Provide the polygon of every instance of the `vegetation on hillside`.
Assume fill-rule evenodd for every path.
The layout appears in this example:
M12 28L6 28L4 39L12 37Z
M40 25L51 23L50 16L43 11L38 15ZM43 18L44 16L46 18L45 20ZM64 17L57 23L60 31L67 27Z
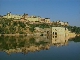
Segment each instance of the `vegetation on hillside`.
M14 22L13 19L0 19L0 34L15 34L20 33L21 34L26 33L27 28L25 23L21 22Z
M80 27L72 26L67 26L68 30L72 32L75 32L76 34L80 34Z
M29 24L29 22L24 22L16 21L12 21L15 19L12 19L0 18L0 34L25 34L30 32L34 32L34 28L36 27L43 28L44 30L44 28L57 27L65 27L69 29L69 31L74 32L77 34L80 34L80 27L72 26L64 26L59 23L55 22L52 22L52 24L43 23L39 24ZM30 27L27 27L28 26Z
M69 39L69 41L80 42L80 36L76 36L76 37Z

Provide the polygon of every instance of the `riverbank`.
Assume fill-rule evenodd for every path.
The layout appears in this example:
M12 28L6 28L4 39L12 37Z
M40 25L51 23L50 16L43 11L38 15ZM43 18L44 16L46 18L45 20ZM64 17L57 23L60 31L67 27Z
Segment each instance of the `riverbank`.
M27 34L0 34L0 36L27 36Z
M75 35L78 36L80 36L80 34Z
M35 36L33 35L37 36L40 36L40 34L34 33L30 34L0 34L0 36ZM80 36L80 34L69 34L70 37L76 36Z

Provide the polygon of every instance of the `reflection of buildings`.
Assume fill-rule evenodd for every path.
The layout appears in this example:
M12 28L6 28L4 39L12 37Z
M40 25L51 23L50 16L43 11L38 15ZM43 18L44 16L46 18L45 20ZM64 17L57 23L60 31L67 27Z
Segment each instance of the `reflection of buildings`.
M68 44L68 37L62 36L58 36L56 37L52 37L52 44L58 46L62 46Z
M33 52L42 50L46 50L50 48L50 44L49 40L46 40L45 42L44 38L41 37L40 39L43 39L41 41L37 41L37 37L36 36L34 40L34 37L27 36L29 37L4 37L5 40L3 41L5 42L1 41L3 42L0 42L0 50L3 51L7 52L9 54L14 53L18 53L20 52L24 53ZM0 37L1 39L2 37L3 36ZM6 44L2 44L4 43L5 43Z
M28 47L24 47L13 49L5 50L5 52L9 53L7 54L16 53L20 53L20 52L25 54L29 52L34 52L42 50L48 50L50 48L49 44L44 46L43 45L37 46L33 46L35 45Z
M60 45L66 45L68 41L68 39L76 36L76 34L75 33L71 33L67 28L62 27L58 27L46 28L43 29L38 27L35 27L35 31L36 31L35 35L39 36L41 33L42 31L43 33L42 32L43 36L47 36L47 39L49 36L50 41L52 38L52 44L55 44L59 46ZM40 38L36 39L39 40L39 39ZM45 37L45 39L46 39L46 38ZM42 39L41 38L41 40L42 40Z
M48 36L37 36L39 37L35 37L35 41L38 42L42 41L47 42L51 43L50 42L51 38L49 37L48 39Z
M46 28L42 29L37 27L35 28L36 34L35 32L34 36L30 36L24 37L26 36L22 36L18 37L20 36L16 37L18 36L14 37L16 36L12 37L8 37L10 36L2 37L1 35L0 40L1 38L0 43L0 50L3 51L7 52L8 54L17 52L21 52L25 53L38 51L42 50L46 50L50 48L51 45L61 46L69 44L68 43L68 39L76 35L74 33L70 33L70 31L67 31L69 30L62 27L58 27ZM43 35L38 35L39 33L39 32ZM36 35L37 33L37 37Z
M51 29L52 35L52 44L55 45L59 46L59 45L63 46L61 45L66 45L68 43L68 39L76 36L76 34L75 33L71 33L67 28L61 27L52 27L52 31Z

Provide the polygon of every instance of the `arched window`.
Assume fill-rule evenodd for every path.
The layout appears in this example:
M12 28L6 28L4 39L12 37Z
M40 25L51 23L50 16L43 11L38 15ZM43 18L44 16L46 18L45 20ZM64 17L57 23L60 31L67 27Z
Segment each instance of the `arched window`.
M57 35L57 32L55 32L55 35Z
M54 36L54 31L53 34Z
M49 34L49 31L47 31L47 34Z

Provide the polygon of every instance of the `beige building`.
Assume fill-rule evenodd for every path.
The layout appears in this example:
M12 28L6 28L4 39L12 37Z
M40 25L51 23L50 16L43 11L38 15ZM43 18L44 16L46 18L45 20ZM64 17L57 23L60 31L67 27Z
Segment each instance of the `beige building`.
M35 35L37 33L39 35L43 34L45 36L53 36L50 38L54 39L52 38L56 38L60 36L65 37L75 37L76 35L77 34L73 33L66 28L64 27L57 27L45 28L44 29L37 27L35 27Z
M28 21L33 22L37 22L46 23L50 23L50 19L48 18L44 18L33 16L26 18Z
M61 27L52 27L52 32L51 30L52 34L52 44L58 46L56 47L61 46L69 44L68 43L68 39L75 36L72 36L76 34L70 32L67 28Z
M4 15L3 18L7 18L10 19L8 18L19 19L23 17L20 15L14 15L10 13L12 12L8 12L7 15Z
M58 22L62 25L64 25L64 22Z
M63 26L69 26L68 22L58 21L56 21L58 25L59 24Z
M65 21L64 26L69 26L68 22L66 22Z
M54 37L60 36L62 36L60 35L65 36L65 28L63 27L52 27L51 30L53 38Z
M50 23L50 18L45 18L45 23Z
M31 22L39 22L40 21L40 17L38 17L30 16L32 17L28 17L27 20Z
M30 22L39 22L41 18L36 16L28 16L28 14L24 14L23 17L25 19Z
M25 19L30 22L37 22L46 23L50 23L50 18L42 18L39 16L28 16L28 14L24 14L23 17Z
M42 23L51 23L50 20L50 18L41 18L40 21Z
M8 12L7 14L2 17L4 18L8 18L9 19L10 18L17 19L21 20L21 18L29 22L36 23L34 22L38 23L36 22L43 23L50 23L50 18L42 18L39 16L27 16L29 15L24 13L23 15L14 15L10 13L12 12Z

